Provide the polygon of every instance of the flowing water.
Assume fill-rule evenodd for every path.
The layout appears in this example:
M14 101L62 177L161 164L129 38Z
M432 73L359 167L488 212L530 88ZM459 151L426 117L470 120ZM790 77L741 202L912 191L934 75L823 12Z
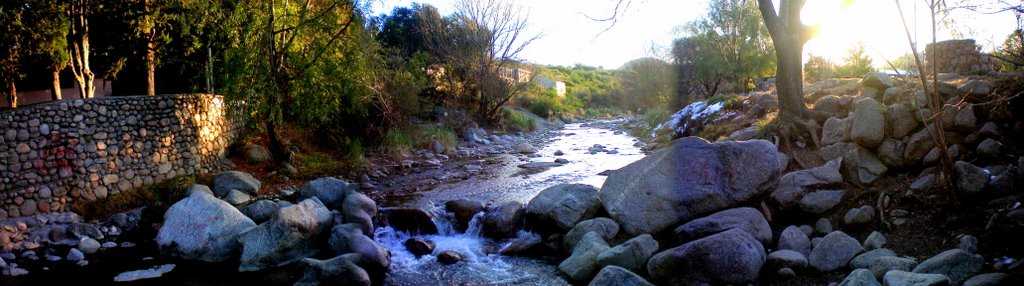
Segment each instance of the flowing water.
M433 211L436 217L435 222L439 230L438 234L416 236L433 242L437 245L433 253L417 258L405 248L404 241L415 236L387 227L377 228L376 240L392 250L392 267L385 284L392 285L569 285L566 281L558 275L557 262L521 257L504 256L495 253L509 241L496 241L481 237L479 224L475 221L483 214L479 213L465 233L459 233L452 228L451 215L442 210L444 201L456 199L471 199L487 203L514 201L526 203L544 189L561 183L581 183L600 187L606 178L600 172L620 168L643 157L641 150L633 145L638 141L627 135L607 129L614 122L601 122L597 124L568 124L554 136L532 157L504 155L503 160L509 160L510 164L493 171L493 176L440 185L431 190L420 192L413 198L404 197L398 200L383 200L403 206L425 207ZM516 165L531 162L551 162L557 158L568 159L569 163L547 169L535 170L523 170ZM448 249L463 254L463 262L452 265L438 264L436 255ZM595 150L595 144L603 145L603 151ZM563 154L556 157L558 150Z

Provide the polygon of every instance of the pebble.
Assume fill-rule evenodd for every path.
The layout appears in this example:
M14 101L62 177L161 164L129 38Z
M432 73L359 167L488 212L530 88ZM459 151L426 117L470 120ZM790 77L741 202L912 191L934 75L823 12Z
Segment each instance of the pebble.
M79 249L75 248L71 248L68 254L66 259L69 261L80 261L84 259L85 257L84 253L82 253Z
M101 247L104 248L114 248L118 246L119 245L115 242L109 241L101 244Z

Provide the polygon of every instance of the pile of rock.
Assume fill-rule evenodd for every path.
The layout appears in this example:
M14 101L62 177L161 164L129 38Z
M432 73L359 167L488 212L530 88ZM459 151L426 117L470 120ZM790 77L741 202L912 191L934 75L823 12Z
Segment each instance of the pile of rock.
M390 251L373 240L373 218L377 211L376 203L358 191L356 186L338 179L324 178L315 180L300 189L296 203L261 200L246 204L242 202L235 205L225 200L233 200L231 192L248 196L253 186L258 190L259 182L240 172L218 174L214 180L214 192L202 185L192 186L187 197L176 203L165 213L165 220L156 238L161 253L186 259L216 262L240 259L239 271L259 271L302 263L305 272L297 284L336 283L347 285L369 285L374 281L380 281L390 265ZM334 258L322 260L312 258L326 252L333 253Z
M116 241L124 231L135 229L140 218L141 209L133 211L116 214L107 222L94 224L83 222L76 213L50 213L14 218L0 219L0 270L0 274L7 276L15 276L29 274L28 270L18 266L45 259L50 263L58 263L65 260L80 266L88 265L87 256L112 248L123 247L134 247L134 243L128 242L117 243Z

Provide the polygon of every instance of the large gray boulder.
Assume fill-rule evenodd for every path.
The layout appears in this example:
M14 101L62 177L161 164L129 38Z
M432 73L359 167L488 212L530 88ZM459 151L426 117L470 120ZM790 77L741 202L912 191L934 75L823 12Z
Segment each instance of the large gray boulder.
M375 202L367 196L359 192L353 190L345 191L345 197L341 204L342 206L341 213L345 223L352 223L359 224L362 228L363 232L372 234L374 231L373 219L377 213L377 207Z
M572 251L572 255L563 261L558 265L558 269L572 279L578 281L585 281L591 279L598 269L597 258L601 253L610 249L607 243L601 237L601 235L595 232L588 232L580 241Z
M888 171L888 167L881 161L871 151L856 144L848 144L849 148L843 153L843 162L841 170L844 178L849 181L864 185L872 183Z
M906 271L911 271L917 264L916 260L909 258L890 256L883 256L873 260L869 270L874 274L876 278L882 279L887 272L895 270Z
M827 95L822 97L815 101L814 106L814 110L828 113L833 114L837 114L843 111L843 105L839 97L834 95Z
M1011 275L1004 273L1000 273L989 273L976 275L964 282L963 286L989 286L1010 285L1014 285L1014 283L1019 283L1022 281L1014 280Z
M621 267L612 265L602 268L594 278L587 286L654 286L642 277Z
M620 230L620 226L614 221L608 218L600 217L594 219L586 220L579 223L566 234L563 239L563 246L569 251L573 250L582 237L591 231L600 234L601 238L607 241L615 237Z
M746 232L750 234L763 244L767 245L771 243L773 237L771 227L760 211L749 207L742 207L721 211L689 222L675 229L675 232L681 241L689 241L701 238L730 229L738 229Z
M331 209L340 210L344 201L346 194L355 190L356 186L343 180L329 177L322 177L309 182L298 190L299 199L302 200L314 197L318 199L326 206Z
M807 234L802 231L799 227L791 225L786 228L781 232L778 243L778 249L791 250L795 251L805 256L809 256L811 251L811 242Z
M827 146L836 143L850 141L848 136L850 132L846 123L841 119L834 117L830 117L825 122L822 128L821 143Z
M891 250L883 248L871 250L858 255L851 260L849 264L850 268L869 268L874 260L881 257L896 256L896 253Z
M539 223L552 224L564 231L571 229L580 221L593 217L599 210L601 206L597 188L589 185L579 184L558 184L542 191L530 201L526 208L526 213L528 217L536 219Z
M877 72L867 73L860 83L864 87L869 87L874 88L880 90L885 90L889 88L894 86L894 82L890 76L884 73Z
M854 114L855 118L851 130L851 140L860 145L866 147L874 147L880 144L884 138L886 124L886 119L882 111L882 105L873 98L865 97L854 102Z
M473 217L484 210L483 204L478 201L463 199L457 199L455 200L447 201L445 204L445 210L453 214L456 220L455 229L458 231L462 232L466 231Z
M982 191L989 181L989 175L981 168L967 162L961 161L955 161L955 169L958 191L968 194L976 194Z
M800 209L806 212L817 214L823 213L833 208L837 205L842 202L845 192L844 190L819 190L804 195L799 202Z
M780 249L767 255L767 263L774 269L788 268L793 269L802 269L807 267L808 263L806 256L798 252L787 249Z
M954 285L949 278L944 275L938 274L931 274L915 273L898 270L888 271L884 276L883 280L884 286L943 286Z
M799 202L806 193L815 189L821 186L826 186L841 183L843 179L840 170L843 158L835 158L823 165L818 167L793 172L783 175L779 182L778 187L771 193L770 198L784 209L792 208Z
M622 267L631 271L636 272L642 271L648 259L658 250L659 246L658 242L649 234L642 234L601 253L597 257L597 265L604 266L612 265Z
M368 236L373 233L367 234L362 231L360 225L349 223L350 224L335 225L331 230L330 237L328 243L332 250L338 255L352 253L360 254L354 262L358 265L374 275L382 275L389 269L391 262L391 251Z
M877 148L878 158L887 166L897 168L906 166L907 164L904 157L904 153L907 145L902 141L890 138L886 138Z
M279 209L275 215L268 221L256 227L251 228L240 234L238 239L242 246L241 262L238 271L257 271L262 269L284 265L308 257L315 255L319 252L316 241L333 225L333 218L330 211L315 197L291 206Z
M206 192L193 192L191 195L179 201L170 207L164 215L164 222L157 235L156 241L161 253L186 259L213 262L227 261L237 255L239 246L238 238L240 233L256 225L253 221L240 212L236 208Z
M258 200L258 201L251 203L240 209L241 212L258 224L265 222L271 218L273 214L277 212L278 209L292 205L289 201L284 201Z
M320 260L312 258L306 258L302 260L306 267L304 271L304 276L294 285L351 285L356 286L361 285L368 286L373 284L370 275L355 263L360 259L359 254L353 253L339 256L326 260Z
M648 272L653 280L675 285L722 284L744 284L756 280L760 271L766 260L766 254L762 244L748 233L735 229L727 231L690 242L664 251L654 255L648 262Z
M856 269L850 273L838 286L881 286L881 285L871 272L865 269Z
M498 239L515 237L517 233L523 226L525 218L525 209L521 202L510 201L498 205L487 211L481 218L482 227L484 236Z
M228 171L217 174L213 177L212 186L213 193L219 197L225 196L232 190L238 190L251 195L257 195L261 186L261 182L250 174L248 173L237 171Z
M921 124L914 116L914 114L909 107L901 103L890 105L886 116L887 121L886 125L889 129L890 138L895 138L897 139L902 138L910 134Z
M959 249L952 249L943 252L922 262L913 269L913 273L920 273L941 274L948 277L952 281L952 285L960 285L970 277L980 272L984 266L984 258L980 255L969 253Z
M936 145L930 135L929 130L934 128L929 124L927 128L923 128L911 135L908 139L904 153L905 162L912 165L918 163L927 155L930 150L936 146Z
M776 147L766 140L712 143L697 137L688 137L677 140L667 147L611 173L601 189L600 195L602 203L611 217L621 224L622 228L631 235L659 232L699 216L735 206L753 200L776 186L782 167Z
M855 239L840 231L835 231L825 236L813 249L808 259L811 266L820 271L824 272L836 270L845 266L859 253L863 251L861 244Z

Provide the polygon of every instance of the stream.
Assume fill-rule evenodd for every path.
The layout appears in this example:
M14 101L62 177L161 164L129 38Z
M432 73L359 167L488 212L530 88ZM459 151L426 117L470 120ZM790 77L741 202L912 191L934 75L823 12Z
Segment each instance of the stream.
M519 154L496 154L488 160L500 160L504 162L479 178L440 184L429 190L383 198L381 207L409 206L423 208L434 212L439 234L415 236L386 227L377 228L376 240L392 250L392 265L385 284L390 285L509 285L569 285L558 273L556 261L499 255L495 252L508 241L495 241L481 237L479 224L475 219L464 234L453 230L451 215L443 211L443 202L456 199L467 199L479 201L485 204L512 201L526 203L543 190L554 185L566 183L580 183L600 187L606 178L601 172L620 168L644 157L632 136L609 129L616 121L601 121L593 123L569 124L546 139L535 155L527 156ZM435 242L436 246L434 253L417 258L402 244L411 237L418 237ZM449 249L464 255L462 263L448 265L438 264L436 255ZM526 169L517 166L532 162L552 162L557 158L567 159L568 163L548 168Z

